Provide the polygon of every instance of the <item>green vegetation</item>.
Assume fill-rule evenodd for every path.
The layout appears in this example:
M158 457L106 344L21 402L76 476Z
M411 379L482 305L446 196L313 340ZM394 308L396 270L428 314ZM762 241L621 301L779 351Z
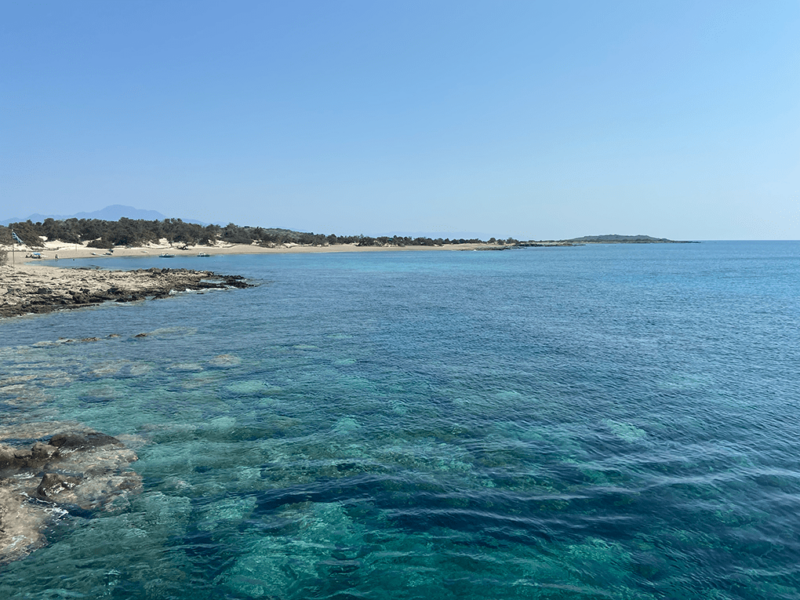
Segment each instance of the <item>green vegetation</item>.
M286 229L239 226L231 223L223 227L218 225L202 225L184 222L180 219L140 220L122 218L117 221L72 218L63 220L48 218L41 222L25 221L11 224L7 227L0 226L0 245L11 245L11 228L28 247L41 247L43 240L77 244L87 242L89 247L107 249L117 246L138 246L166 239L170 244L185 245L212 245L219 241L235 244L255 244L265 246L274 246L289 243L318 246L341 244L355 244L359 246L439 246L452 244L481 243L495 244L503 248L543 245L533 241L521 242L513 238L501 239L490 238L488 242L478 239L449 239L421 237L385 236L373 237L361 235L329 235L295 231ZM603 235L589 236L556 242L548 242L544 245L571 245L587 243L675 243L668 239L645 236Z
M356 244L360 246L430 246L466 243L482 243L480 239L434 239L423 237L382 236L378 237L329 235L301 232L284 229L238 226L232 223L224 227L213 225L204 226L184 222L180 219L167 219L160 221L137 220L122 218L117 221L109 221L93 219L76 219L56 220L49 218L41 222L34 223L30 221L13 223L6 227L0 226L0 244L11 244L10 228L14 231L26 245L33 247L42 246L42 239L76 244L89 241L88 246L96 248L111 248L115 246L136 246L165 239L172 244L211 245L218 241L240 244L278 245L288 243L307 245L344 244Z
M685 243L679 242L665 238L656 238L645 235L629 235L607 234L608 235L586 236L572 239L567 241L578 243Z

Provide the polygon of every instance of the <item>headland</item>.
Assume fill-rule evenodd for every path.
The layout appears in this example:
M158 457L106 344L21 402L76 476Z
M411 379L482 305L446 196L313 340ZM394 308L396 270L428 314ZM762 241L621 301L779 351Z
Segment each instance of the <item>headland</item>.
M127 302L166 297L177 292L250 287L241 276L217 274L211 271L199 271L183 269L156 268L127 271L113 271L83 268L65 269L41 265L0 266L0 318L17 316L25 314L40 314L60 310L87 307L109 301Z

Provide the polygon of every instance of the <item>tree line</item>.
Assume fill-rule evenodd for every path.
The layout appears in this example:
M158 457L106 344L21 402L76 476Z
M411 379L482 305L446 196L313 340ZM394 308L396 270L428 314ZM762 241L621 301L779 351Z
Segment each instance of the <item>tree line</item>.
M169 244L200 245L213 245L218 241L237 244L254 244L272 246L290 243L315 246L341 244L355 244L359 246L439 246L448 244L487 243L480 239L460 239L397 236L329 235L295 231L286 229L239 226L232 223L225 226L188 223L178 219L152 220L138 220L122 218L117 221L72 218L64 220L48 218L41 222L25 221L11 224L7 227L0 226L0 244L11 244L11 229L29 247L40 247L43 241L57 241L76 244L87 242L90 248L112 248L116 246L138 246L166 239ZM518 242L512 238L497 240L491 238L488 243L513 244Z

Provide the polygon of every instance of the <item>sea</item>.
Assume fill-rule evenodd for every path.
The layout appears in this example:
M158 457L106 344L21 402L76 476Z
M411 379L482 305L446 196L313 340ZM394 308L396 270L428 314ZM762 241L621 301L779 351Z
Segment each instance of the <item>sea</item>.
M421 251L83 260L58 265L110 268L187 267L246 276L255 288L178 294L170 298L0 321L0 377L49 374L49 388L34 378L12 397L0 391L0 418L4 426L43 421L76 421L104 433L140 440L133 469L142 477L143 489L114 510L68 511L46 531L48 544L22 560L0 566L0 598L338 599L800 599L800 242L706 242L689 244L598 245L489 251ZM92 343L44 343L88 337L103 338Z

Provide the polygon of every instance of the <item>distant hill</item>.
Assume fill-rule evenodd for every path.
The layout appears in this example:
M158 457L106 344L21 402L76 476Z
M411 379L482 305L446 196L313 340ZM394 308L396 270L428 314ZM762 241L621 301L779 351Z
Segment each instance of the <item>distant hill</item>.
M677 241L664 238L656 238L645 235L629 235L607 234L608 235L586 236L562 241L581 243L669 243L691 243L689 242Z
M72 218L83 219L94 219L106 221L118 221L121 217L138 220L163 220L168 217L157 211L140 209L133 207L118 204L109 206L99 210L91 212L82 212L71 215L45 215L36 213L24 218L13 218L0 221L0 225L7 226L12 223L24 222L29 220L34 223L43 221L47 218L52 218L56 220L64 220ZM184 222L198 224L204 226L208 224L198 221L184 218Z

